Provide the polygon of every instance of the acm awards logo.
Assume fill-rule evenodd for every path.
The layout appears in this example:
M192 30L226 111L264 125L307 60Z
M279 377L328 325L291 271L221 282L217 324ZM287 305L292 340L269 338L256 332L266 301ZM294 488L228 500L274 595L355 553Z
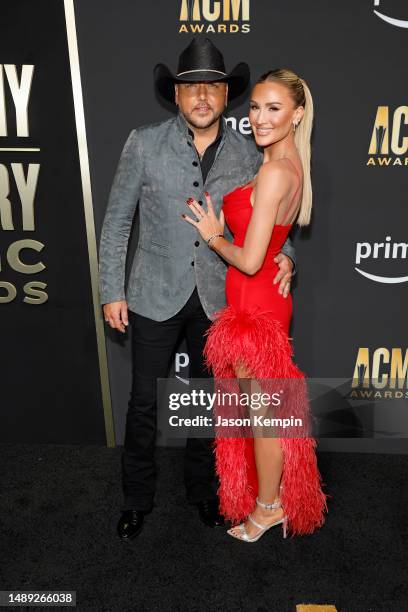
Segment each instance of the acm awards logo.
M408 19L403 19L397 18L393 15L385 14L376 9L384 7L384 10L390 11L393 10L393 3L395 6L395 2L388 0L374 0L374 13L377 17L391 25L402 28L408 28Z
M396 348L390 349L383 347L370 351L369 347L359 347L356 358L350 394L350 398L359 399L368 399L372 400L381 399L408 399L408 349Z
M408 166L408 136L403 134L408 122L408 106L399 106L394 111L387 106L378 106L375 118L368 151L369 157L366 166Z
M356 244L355 269L359 274L372 281L385 284L396 284L403 283L408 281L408 276L404 275L395 275L395 270L398 266L398 261L402 269L402 264L406 269L406 262L408 255L408 243L404 242L392 242L391 236L387 236L383 242L359 242ZM362 269L361 265L365 266L365 262L371 262L375 261L377 270L376 274L367 271ZM394 274L387 273L379 274L379 268L386 273L389 268L390 259L393 263Z
M203 33L248 33L250 30L250 0L181 0L179 33L192 33L196 34Z

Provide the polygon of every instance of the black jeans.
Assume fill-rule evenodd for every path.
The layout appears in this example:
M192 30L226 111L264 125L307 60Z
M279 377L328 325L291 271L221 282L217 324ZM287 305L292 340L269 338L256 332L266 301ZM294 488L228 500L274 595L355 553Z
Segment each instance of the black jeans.
M152 509L156 482L156 470L154 456L157 428L156 420L157 412L157 378L167 378L170 363L180 336L184 332L190 357L190 378L204 378L210 375L203 362L204 334L211 323L204 312L196 288L184 307L175 315L166 321L158 322L129 311L132 339L133 378L131 396L128 407L124 448L122 455L122 481L124 496L123 511L134 508L140 511L148 512ZM184 463L184 476L188 502L195 503L208 499L216 499L216 492L218 485L211 439L187 438Z

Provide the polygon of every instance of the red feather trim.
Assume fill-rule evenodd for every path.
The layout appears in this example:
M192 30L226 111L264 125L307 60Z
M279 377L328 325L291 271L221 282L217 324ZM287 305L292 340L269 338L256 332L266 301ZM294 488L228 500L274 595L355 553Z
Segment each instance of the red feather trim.
M262 313L255 310L237 310L231 305L216 313L216 318L209 330L204 353L207 365L212 369L215 379L234 379L236 364L243 363L254 378L262 380L263 391L270 387L275 388L273 379L279 379L279 385L285 384L285 413L302 418L304 423L308 423L309 405L304 375L292 360L293 353L289 338L279 322L266 313ZM281 501L288 519L288 529L293 534L309 534L324 523L324 513L327 509L326 495L322 490L322 484L315 453L316 441L309 436L307 426L302 432L304 437L290 437L290 431L286 430L280 439L284 457L282 480ZM247 517L254 507L258 487L252 437L244 437L246 430L234 431L234 437L224 437L222 428L218 428L215 443L217 473L220 479L220 512L235 523ZM225 390L226 385L237 386L237 382L219 380L217 385ZM220 412L225 411L225 407L217 407Z

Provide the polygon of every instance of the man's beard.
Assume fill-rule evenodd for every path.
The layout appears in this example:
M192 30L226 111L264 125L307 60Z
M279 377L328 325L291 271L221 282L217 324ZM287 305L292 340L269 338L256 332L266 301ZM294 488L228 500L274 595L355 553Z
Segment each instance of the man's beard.
M186 119L191 126L197 129L206 129L210 127L216 123L219 119L221 117L222 113L217 114L219 115L214 115L210 118L208 119L206 123L201 124L197 122L194 118L194 116L188 115L190 116L185 116Z

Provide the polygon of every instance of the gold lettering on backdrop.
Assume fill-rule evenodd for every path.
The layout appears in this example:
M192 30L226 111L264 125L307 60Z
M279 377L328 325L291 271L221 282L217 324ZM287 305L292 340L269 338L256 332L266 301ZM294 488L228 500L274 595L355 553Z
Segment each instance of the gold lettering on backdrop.
M366 166L408 166L408 157L402 158L402 159L398 157L394 158L388 157L389 158L377 157L370 157L367 162Z
M356 387L360 386L369 387L370 375L369 353L369 349L364 347L359 349L356 361L353 377L352 387Z
M0 65L0 136L7 136L7 128L6 107L3 71L2 67Z
M250 0L181 0L180 17L180 22L190 22L189 25L183 24L179 26L179 32L186 32L195 33L199 32L226 33L231 33L240 32L246 33L250 31ZM222 21L225 23L212 24L217 21ZM205 22L199 25L196 23L201 21ZM239 25L235 22L246 22Z
M358 388L362 391L358 396L362 398L368 398L372 396L364 393L362 389L371 387L378 390L386 388L391 390L408 388L408 349L395 348L389 349L384 347L376 348L372 353L371 362L370 360L370 348L362 347L358 350L351 388ZM381 392L383 397L391 397L390 395L385 395L386 392ZM395 391L392 391L392 396L396 399Z
M229 20L229 17L225 17L226 11L229 13L229 8L231 3L232 12L232 16L235 21L239 20L241 6L242 4L242 10L241 21L249 21L250 16L249 15L249 0L224 0L224 20Z
M36 227L35 222L35 201L40 168L40 163L31 163L11 162L10 165L0 164L0 230L11 231L16 230L16 224L21 218L21 230L26 231L34 231ZM23 138L29 137L29 105L34 69L34 65L22 65L20 72L15 64L0 64L0 138L9 136L10 109L7 108L7 100L12 101L15 116L16 136ZM19 239L11 243L0 258L0 272L3 272L4 259L13 271L26 275L37 274L43 271L46 267L42 261L30 254L29 264L26 259L29 251L38 253L42 251L45 245L40 241L33 239ZM48 295L44 290L47 284L39 280L34 281L29 280L23 284L23 301L29 304L41 304L48 300ZM1 279L0 284L0 304L12 302L16 298L18 291L14 284ZM10 192L10 180L14 180L21 208L21 217L16 214L14 198ZM40 151L40 148L21 148L17 146L6 147L2 151ZM6 86L9 90L6 97Z
M379 348L374 351L372 367L372 378L373 386L378 389L384 388L387 384L388 380L388 374L382 373L382 368L383 364L388 364L390 361L390 354L387 348Z
M41 291L41 289L45 289L47 284L39 281L31 281L26 283L23 288L26 294L26 295L23 299L24 302L31 304L41 304L47 301L48 297L47 293L45 291ZM27 297L32 296L34 297Z
M8 198L10 192L9 175L8 170L6 166L0 163L0 225L3 230L13 230L14 228L12 218L11 202Z
M391 148L393 152L397 155L404 155L408 150L408 137L403 137L401 140L401 145L399 144L400 138L402 123L407 124L408 106L401 106L396 109L394 113L392 134L391 141Z
M180 15L180 21L187 21L189 17L188 12L188 0L182 0Z
M23 164L19 163L11 163L12 171L20 199L22 211L23 231L35 230L34 209L34 203L39 172L40 168L40 164L28 164L27 178L24 174ZM0 225L3 230L14 230L14 226L12 218L12 212L11 203L9 198L10 192L10 186L9 173L6 165L0 164Z
M230 19L230 2L228 1L224 1L223 10L223 20L225 21L229 21Z
M388 106L378 106L377 112L374 124L369 150L369 155L384 154L389 154L389 119Z
M209 21L215 21L219 19L221 14L221 2L219 1L203 0L202 5L203 18ZM213 7L213 10L211 10L211 3Z
M393 158L378 158L378 165L383 166L387 166L391 165L392 159Z
M204 25L194 24L193 24L189 27L191 27L191 32L194 33L202 33L204 29Z
M31 304L41 304L47 301L48 297L47 293L41 290L46 288L47 284L39 281L30 281L24 285L23 288L26 295L23 299L24 302ZM14 285L8 282L0 282L0 304L12 302L17 295L17 291ZM1 290L4 289L7 291L7 295L1 295Z
M20 257L20 252L24 249L31 249L37 252L41 252L45 245L38 241L30 239L23 239L16 241L9 246L7 253L7 260L11 268L18 272L26 274L34 274L40 272L45 269L45 265L41 262L34 264L25 264Z
M372 133L368 152L369 156L367 163L368 166L398 166L408 165L408 157L402 158L389 156L391 152L396 156L402 156L407 154L408 150L408 135L403 137L403 127L408 126L408 106L400 106L396 108L393 114L391 126L389 106L378 106Z
M391 387L395 388L398 381L398 388L403 388L405 383L407 385L408 363L408 350L405 351L405 358L403 363L402 358L402 348L393 348L392 350L391 369L390 373L391 381Z
M14 285L8 282L4 281L0 281L0 292L2 288L3 289L7 290L7 295L1 295L0 293L0 304L3 303L8 303L14 300L17 295L17 291Z
M201 19L200 10L200 5L199 0L194 0L192 18L193 20L197 21Z
M34 69L34 65L23 65L21 71L21 76L19 81L15 64L0 64L0 70L1 74L0 83L0 101L0 130L0 136L4 137L8 135L7 124L7 118L5 100L5 80L3 74L4 70L15 108L17 135L19 137L29 137L28 112L28 106Z
M23 165L20 163L12 163L11 165L20 198L22 208L23 230L35 230L34 213L34 202L40 166L40 164L29 164L28 166L27 179L24 175Z

